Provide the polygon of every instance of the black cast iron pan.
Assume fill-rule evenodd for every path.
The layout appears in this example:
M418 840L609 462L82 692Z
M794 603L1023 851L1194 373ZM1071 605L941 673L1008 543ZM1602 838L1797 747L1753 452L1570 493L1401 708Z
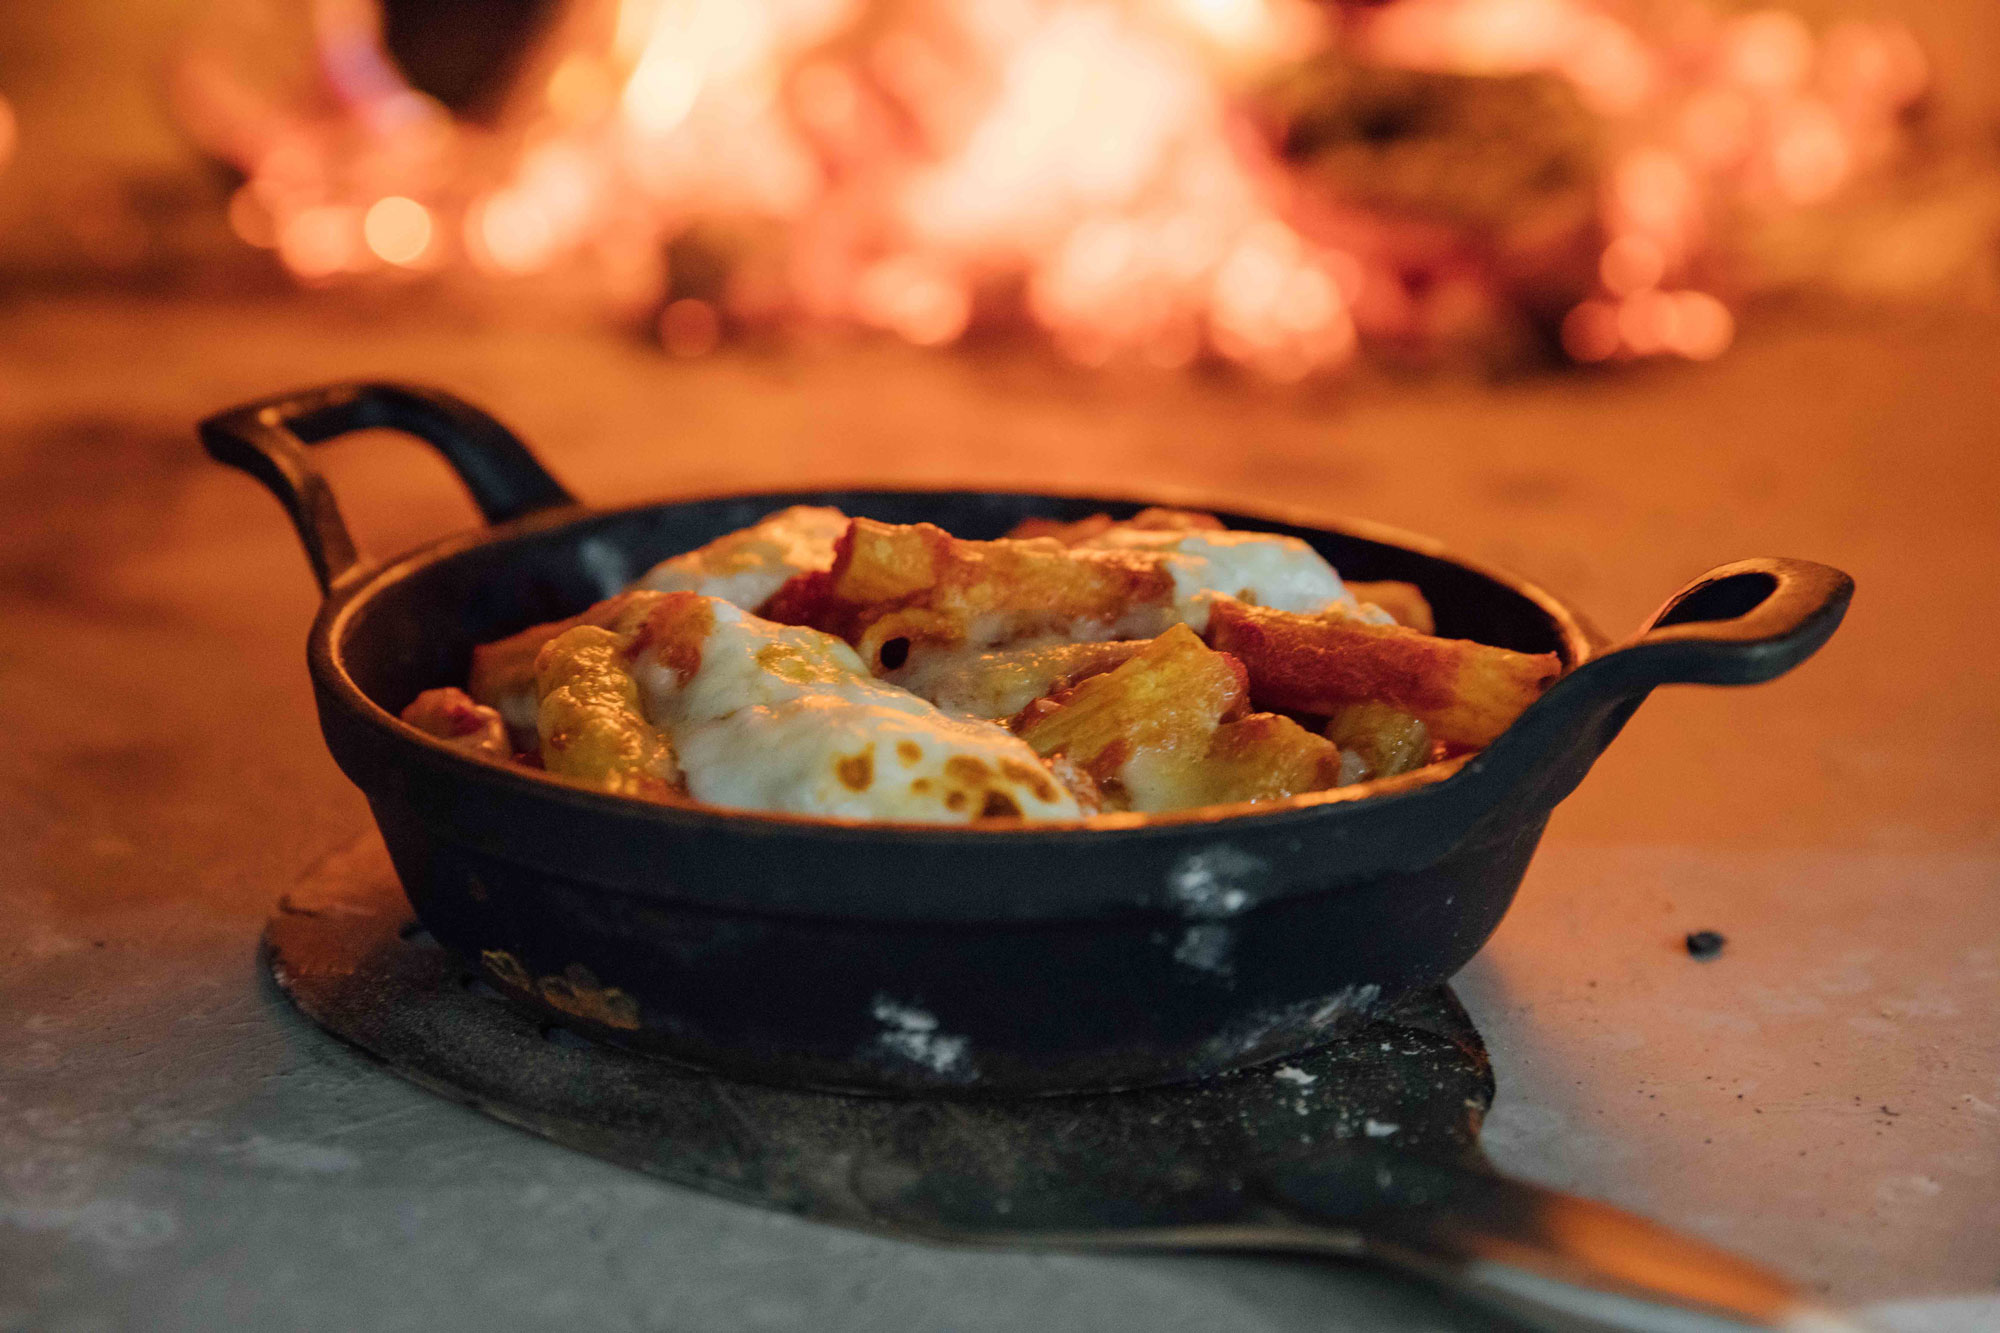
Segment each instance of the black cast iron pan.
M1029 828L886 825L669 807L586 791L536 772L459 753L401 723L395 714L423 689L464 680L472 646L583 608L659 561L792 503L820 503L888 521L930 520L965 538L996 537L1024 517L1130 513L1143 501L1127 497L879 490L740 495L604 510L578 505L504 426L445 393L390 384L350 384L286 395L210 417L199 429L210 454L261 479L289 509L327 598L309 637L309 664L325 738L336 761L366 795L403 885L422 923L513 998L611 1041L767 1082L873 1091L1016 1095L1189 1081L1310 1048L1340 1025L1452 976L1491 935L1517 888L1548 817L1652 688L1663 683L1747 684L1772 679L1806 658L1834 632L1852 592L1845 574L1804 560L1760 559L1720 567L1685 587L1633 638L1611 648L1554 595L1405 534L1355 522L1314 525L1219 510L1226 523L1301 536L1350 578L1413 580L1435 605L1440 633L1562 656L1568 673L1486 752L1397 778L1260 805ZM444 539L384 564L362 563L305 445L378 426L404 430L436 446L463 479L492 528Z

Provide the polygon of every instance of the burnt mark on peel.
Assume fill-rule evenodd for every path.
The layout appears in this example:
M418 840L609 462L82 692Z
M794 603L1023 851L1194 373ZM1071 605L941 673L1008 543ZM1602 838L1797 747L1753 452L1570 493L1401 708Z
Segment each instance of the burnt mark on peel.
M534 997L565 1014L616 1029L635 1030L641 1025L637 999L621 989L603 985L585 965L572 963L562 974L536 977L512 953L501 949L488 949L481 952L481 965L497 983Z

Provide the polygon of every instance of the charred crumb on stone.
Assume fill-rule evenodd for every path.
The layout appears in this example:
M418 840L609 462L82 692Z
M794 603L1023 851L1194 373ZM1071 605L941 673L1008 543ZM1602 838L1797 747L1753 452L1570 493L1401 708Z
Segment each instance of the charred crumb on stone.
M1720 955L1726 943L1726 937L1719 933L1711 930L1702 930L1690 933L1685 938L1685 947L1689 955L1698 960L1708 961Z

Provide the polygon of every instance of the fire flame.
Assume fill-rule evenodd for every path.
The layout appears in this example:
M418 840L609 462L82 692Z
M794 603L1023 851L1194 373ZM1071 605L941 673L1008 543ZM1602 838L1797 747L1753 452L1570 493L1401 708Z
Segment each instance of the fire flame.
M1288 380L1343 366L1365 348L1420 349L1462 323L1566 292L1453 243L1451 264L1414 275L1408 239L1439 228L1317 186L1272 144L1257 92L1275 73L1322 55L1390 70L1560 80L1592 119L1605 153L1567 306L1553 311L1563 351L1580 363L1667 354L1704 360L1729 346L1735 322L1712 286L1728 227L1821 204L1898 153L1904 112L1925 93L1928 69L1912 38L1895 25L1847 22L1816 36L1797 16L1771 9L1725 18L1697 0L1654 6L1643 28L1612 0L1410 0L1353 9L1282 0L574 0L517 83L496 129L463 124L411 88L384 53L372 0L312 0L322 103L276 106L218 61L192 62L183 85L191 129L247 176L229 211L241 239L271 249L301 281L469 267L497 282L545 274L585 277L613 303L656 310L659 339L675 355L702 355L732 331L792 321L874 328L929 347L1026 317L1079 363L1135 358L1166 367L1215 358Z

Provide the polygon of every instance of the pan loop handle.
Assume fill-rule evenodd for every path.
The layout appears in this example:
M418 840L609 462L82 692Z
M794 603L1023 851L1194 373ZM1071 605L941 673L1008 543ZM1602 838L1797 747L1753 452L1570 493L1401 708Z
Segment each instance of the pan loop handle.
M1853 592L1852 578L1835 568L1799 559L1768 557L1743 560L1710 570L1681 589L1630 638L1592 656L1563 676L1485 751L1467 765L1492 789L1485 810L1548 809L1570 792L1652 689L1667 684L1749 685L1772 680L1806 660L1828 640L1842 620Z
M1713 568L1678 591L1631 637L1578 670L1640 690L1667 683L1741 685L1767 682L1799 665L1821 647L1839 625L1853 594L1853 579L1838 569L1806 560L1762 556Z
M275 396L230 409L203 420L197 428L205 449L217 461L252 475L276 496L291 516L323 593L330 593L357 568L361 560L330 487L305 448L359 430L383 428L402 431L436 448L460 478L488 523L497 523L576 502L511 431L489 415L454 395L435 389L392 382L370 381L338 384Z

